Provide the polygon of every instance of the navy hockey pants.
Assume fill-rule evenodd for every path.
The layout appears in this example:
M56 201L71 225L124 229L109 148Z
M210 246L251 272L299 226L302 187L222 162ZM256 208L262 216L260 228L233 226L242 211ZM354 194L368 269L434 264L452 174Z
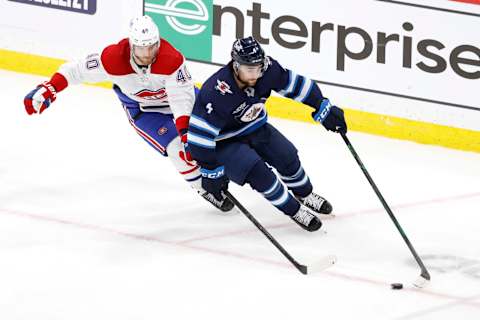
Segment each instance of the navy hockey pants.
M287 215L292 216L299 210L300 205L287 190L285 186L297 196L304 197L310 194L313 188L301 165L298 155L298 151L292 143L270 124L267 123L254 132L244 136L229 139L225 141L218 141L216 148L218 161L224 165L226 175L237 184L242 185L249 183L252 188L259 192L273 205ZM277 170L283 183L278 178L267 166L266 163Z
M274 127L268 123L248 135L217 141L217 153L218 161L225 166L225 171L229 179L240 185L244 185L246 181L247 176L256 163L261 160L273 167L281 174L288 174L289 167L297 163L299 164L298 152L294 145Z

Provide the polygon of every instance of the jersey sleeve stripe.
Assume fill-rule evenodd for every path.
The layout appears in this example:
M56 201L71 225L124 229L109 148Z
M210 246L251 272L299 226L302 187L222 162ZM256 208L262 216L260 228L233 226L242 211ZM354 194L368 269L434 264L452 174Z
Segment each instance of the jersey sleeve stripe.
M291 92L293 90L295 82L297 76L293 71L289 70L288 69L288 74L289 78L288 82L284 89L278 92L282 95L285 96Z
M203 119L192 114L190 118L190 125L194 126L200 130L205 131L215 136L219 136L220 129L213 126Z
M306 80L301 92L299 96L295 98L295 100L303 103L309 96L313 88L313 85L315 85L315 83L309 79L304 79Z
M211 149L215 149L216 145L216 142L212 139L195 134L196 133L189 132L188 135L188 143L201 147Z
M305 83L305 79L303 76L299 75L297 75L294 87L292 91L285 96L292 99L296 99L299 95L303 88Z

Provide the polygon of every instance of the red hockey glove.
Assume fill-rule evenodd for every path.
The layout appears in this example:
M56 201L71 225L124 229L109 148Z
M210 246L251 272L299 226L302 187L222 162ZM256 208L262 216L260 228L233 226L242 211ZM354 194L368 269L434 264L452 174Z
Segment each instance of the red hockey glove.
M55 73L51 80L38 85L35 89L28 93L24 99L24 104L26 112L30 115L37 113L41 114L43 111L49 107L51 103L55 101L57 93L64 89L67 85L67 81L65 77L59 73Z
M176 127L178 132L180 136L183 149L182 151L179 151L179 156L187 165L192 166L196 166L196 161L192 158L191 154L188 149L187 134L189 121L189 117L187 116L182 116L178 118L177 118L175 122Z
M190 166L195 166L197 165L195 160L193 160L193 159L190 152L188 148L187 135L187 133L186 133L181 136L181 140L183 148L183 151L179 151L179 157Z
M24 103L26 111L29 115L36 113L40 113L41 114L44 110L50 106L50 104L56 100L56 90L50 82L45 82L40 84L37 88L28 93L24 100Z

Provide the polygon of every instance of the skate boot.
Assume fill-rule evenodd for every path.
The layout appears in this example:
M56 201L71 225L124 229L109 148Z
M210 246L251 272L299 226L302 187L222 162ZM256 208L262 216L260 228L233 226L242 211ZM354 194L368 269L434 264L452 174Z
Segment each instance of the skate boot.
M210 193L205 192L207 193L201 194L202 197L218 209L224 212L227 212L233 209L234 205L234 203L228 198L222 194L223 198L223 200L219 201Z
M318 230L322 225L322 223L319 218L312 213L311 213L309 209L301 205L299 209L295 215L291 216L291 219L301 227L305 230L312 232Z
M332 205L324 198L313 192L311 194L304 198L298 197L299 196L296 197L299 202L315 212L321 214L330 214L332 211Z

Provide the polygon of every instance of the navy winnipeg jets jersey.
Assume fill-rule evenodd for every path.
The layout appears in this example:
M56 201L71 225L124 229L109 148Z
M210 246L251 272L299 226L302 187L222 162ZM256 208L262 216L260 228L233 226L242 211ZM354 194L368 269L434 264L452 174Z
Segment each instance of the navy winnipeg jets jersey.
M218 141L230 139L251 133L267 122L267 112L264 104L273 90L284 96L306 104L317 110L320 106L323 96L315 82L290 70L283 68L277 61L268 57L268 65L262 77L257 80L255 86L240 89L235 81L233 71L232 62L223 67L209 78L203 85L196 99L190 119L188 137L188 141L192 155L197 160L201 166L208 168L214 168L219 165L216 160L215 149Z

